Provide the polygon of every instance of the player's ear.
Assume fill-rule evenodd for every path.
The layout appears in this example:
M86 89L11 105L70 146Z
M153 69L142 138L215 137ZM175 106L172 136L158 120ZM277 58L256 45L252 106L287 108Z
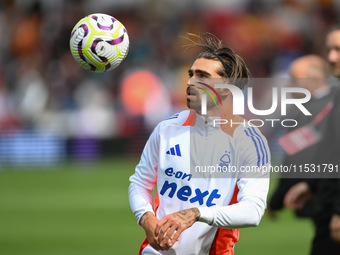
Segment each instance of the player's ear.
M225 88L221 88L220 91L219 90L221 96L225 97L231 95L231 91L229 89Z

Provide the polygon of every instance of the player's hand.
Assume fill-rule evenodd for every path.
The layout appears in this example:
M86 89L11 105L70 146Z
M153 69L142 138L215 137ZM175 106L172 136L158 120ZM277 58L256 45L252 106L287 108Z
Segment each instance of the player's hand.
M170 248L166 245L163 247L160 246L157 241L157 238L154 233L155 233L156 224L160 221L156 218L156 216L151 212L146 212L142 217L140 221L140 225L142 226L145 231L148 242L155 250L161 250L168 249Z
M173 213L168 215L158 222L155 229L155 236L157 237L158 243L162 248L167 246L172 247L179 238L179 237L184 230L190 227L198 220L200 216L200 211L196 208L192 208Z
M301 209L310 198L311 198L312 194L307 183L305 182L299 182L290 188L284 198L284 205L288 208L295 210Z
M334 214L331 219L330 224L330 234L332 239L337 242L340 242L340 215L336 214Z

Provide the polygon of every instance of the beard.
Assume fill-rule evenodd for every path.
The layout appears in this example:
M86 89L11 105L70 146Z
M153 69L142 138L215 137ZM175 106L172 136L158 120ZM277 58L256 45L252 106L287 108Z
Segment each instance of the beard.
M201 91L201 90L194 87L187 87L186 92L187 96L186 103L188 108L196 111L200 114L201 114L202 106L202 95L206 93ZM206 104L207 112L220 104L218 99L215 96L215 100L218 104L216 105L213 99L208 95L206 95L207 97L207 102ZM219 95L222 102L228 95L222 94L224 93L219 93Z
M196 95L192 98L187 98L186 102L187 106L190 110L194 110L198 112L196 113L202 114L202 94L198 94L200 95ZM208 111L216 107L220 104L218 100L216 98L217 106L215 103L210 97L211 96L207 96L207 111ZM221 100L225 99L228 96L220 96Z

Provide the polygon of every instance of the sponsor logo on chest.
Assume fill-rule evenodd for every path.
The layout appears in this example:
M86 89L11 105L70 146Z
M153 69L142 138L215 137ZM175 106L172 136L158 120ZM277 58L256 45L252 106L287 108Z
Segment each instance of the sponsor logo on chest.
M205 204L208 208L209 207L216 205L215 200L219 199L221 196L218 189L214 189L210 191L208 190L203 190L199 188L191 188L190 183L192 175L181 171L175 171L172 167L165 169L164 174L172 179L176 179L173 182L168 180L164 181L164 182L159 190L159 194L162 196L167 196L170 198L176 198L182 201L188 202L193 204L197 203L201 205ZM181 185L183 182L190 185ZM179 183L178 180L182 180Z

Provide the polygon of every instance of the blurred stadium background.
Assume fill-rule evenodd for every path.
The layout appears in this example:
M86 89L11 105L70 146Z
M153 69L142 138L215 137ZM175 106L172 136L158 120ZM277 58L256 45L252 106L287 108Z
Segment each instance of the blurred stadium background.
M288 66L296 57L310 53L325 55L324 40L326 32L340 20L340 1L332 0L190 0L186 1L154 0L58 0L0 0L0 251L1 255L28 254L36 255L73 254L136 254L144 235L143 230L137 226L129 207L127 194L128 178L133 172L146 139L157 122L185 108L185 92L187 71L193 60L192 53L183 54L185 41L179 37L187 32L196 33L208 31L217 35L227 45L244 57L254 78L286 76ZM82 69L71 56L68 45L71 31L78 20L95 11L113 15L125 25L130 38L130 48L128 56L116 70L103 74L91 73ZM259 228L241 230L241 239L236 248L237 254L307 254L313 230L309 220L297 220L291 212L285 211L280 213L277 221L271 221L265 216ZM279 150L273 145L274 158L278 161L280 157ZM275 186L277 180L273 179L271 187Z

